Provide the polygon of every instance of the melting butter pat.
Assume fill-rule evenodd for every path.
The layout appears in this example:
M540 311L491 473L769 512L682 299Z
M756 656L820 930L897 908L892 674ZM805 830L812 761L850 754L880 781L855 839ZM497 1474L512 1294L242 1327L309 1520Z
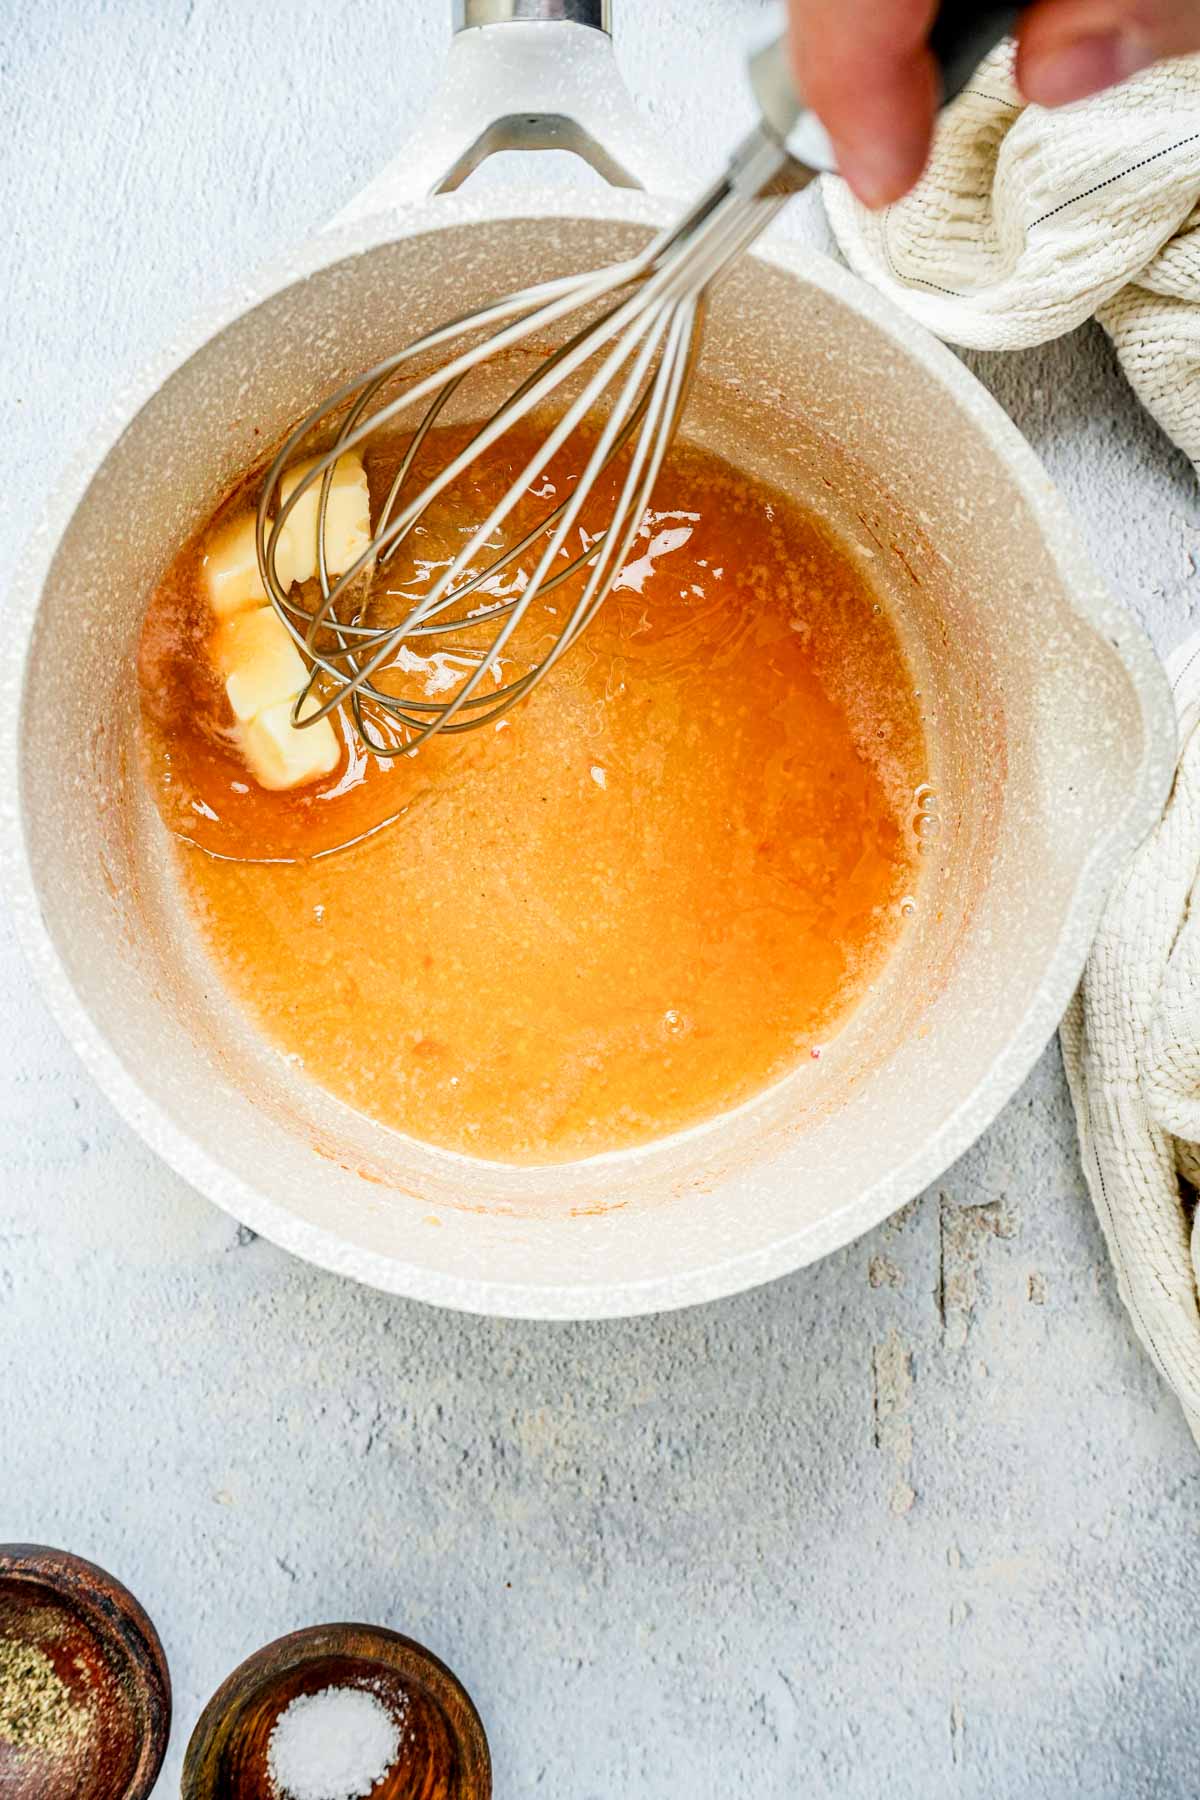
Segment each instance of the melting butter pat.
M237 742L250 773L261 787L272 790L292 789L332 772L339 763L341 752L338 736L328 718L300 728L292 723L293 708L308 679L307 667L285 625L269 605L238 613L219 627L213 638L213 655L237 723ZM320 706L316 695L307 696L300 716L310 716Z
M221 621L252 607L260 606L270 599L260 572L257 553L255 512L236 515L211 536L205 547L201 570L213 612ZM347 451L334 464L326 510L325 544L327 573L337 577L351 567L369 546L371 537L369 488L360 456ZM321 486L319 479L301 496L277 537L274 566L282 591L317 575L317 526ZM319 459L313 458L293 466L281 480L281 500L286 500Z
M236 516L211 537L206 545L201 567L210 603L217 618L224 621L249 607L262 605L269 598L259 568L256 545L256 517L253 512ZM284 591L288 590L295 579L290 533L285 526L276 545L275 570Z
M241 725L238 733L241 750L252 775L261 787L272 790L290 789L331 773L337 767L341 754L337 736L328 717L301 729L291 723L294 697L264 708L250 721ZM302 707L302 717L317 709L319 703L315 695L310 695Z
M347 451L334 462L327 501L325 524L325 554L327 571L332 577L345 573L368 548L371 540L369 484L359 455ZM285 522L283 534L288 541L290 579L300 581L314 578L318 571L317 525L322 482L317 478L300 498ZM314 458L295 465L283 477L280 486L281 506L320 459ZM277 557L276 567L282 572L282 559Z
M295 640L272 606L258 566L255 513L243 513L220 528L207 543L201 569L217 625L210 652L236 720L238 744L251 774L262 788L281 790L298 786L333 772L341 758L340 740L328 718L300 728L292 723L292 711L310 676ZM360 457L348 451L337 459L331 477L325 515L325 565L331 577L344 573L368 549L371 538L369 488ZM284 592L317 574L317 537L321 484L318 479L300 498L277 536L273 569ZM318 461L311 459L290 469L281 482L281 505ZM316 696L304 700L304 717L318 709Z
M292 701L308 680L307 668L289 632L271 606L261 606L254 610L238 612L219 627L213 638L213 656L237 722L248 722L265 708L284 700Z

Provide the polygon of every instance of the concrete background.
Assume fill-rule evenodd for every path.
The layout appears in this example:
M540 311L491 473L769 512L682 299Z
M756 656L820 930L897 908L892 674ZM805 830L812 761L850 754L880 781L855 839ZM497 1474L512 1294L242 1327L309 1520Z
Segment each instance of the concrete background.
M382 1620L425 1640L460 1672L482 1709L495 1755L498 1796L668 1800L799 1794L886 1800L971 1796L1185 1797L1200 1792L1195 1589L1200 1458L1124 1320L1081 1178L1057 1051L1052 1047L993 1131L929 1193L868 1239L769 1289L679 1315L606 1325L534 1326L458 1318L365 1292L291 1261L214 1210L161 1167L115 1119L64 1048L0 922L0 1539L39 1538L96 1557L131 1584L160 1626L176 1682L176 1727L159 1794L176 1792L182 1749L204 1699L239 1659L279 1631L334 1617ZM416 122L437 74L446 27L442 0L0 0L2 311L0 562L16 559L37 500L115 378L206 298L342 205ZM1197 622L1200 503L1192 476L1127 396L1099 332L1088 329L1038 354L970 359L1044 456L1084 524L1098 562L1165 650ZM760 11L754 0L625 0L618 21L619 58L638 98L705 174L746 114L736 52ZM811 196L792 227L821 241L820 210Z

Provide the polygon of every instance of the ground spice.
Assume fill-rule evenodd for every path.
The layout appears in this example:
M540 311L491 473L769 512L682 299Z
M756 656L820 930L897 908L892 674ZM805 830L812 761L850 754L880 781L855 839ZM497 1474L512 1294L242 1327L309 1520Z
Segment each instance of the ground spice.
M57 1759L78 1753L91 1734L93 1719L91 1708L73 1701L69 1690L44 1652L35 1646L18 1639L0 1638L0 1742L22 1751L34 1751Z

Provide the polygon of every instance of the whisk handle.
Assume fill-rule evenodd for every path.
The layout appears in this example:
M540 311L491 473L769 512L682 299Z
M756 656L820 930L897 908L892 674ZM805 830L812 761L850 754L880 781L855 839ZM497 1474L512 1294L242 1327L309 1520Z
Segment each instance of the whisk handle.
M930 36L930 46L941 68L944 100L950 100L965 88L982 60L999 41L1012 32L1021 8L1015 5L976 0L942 0Z

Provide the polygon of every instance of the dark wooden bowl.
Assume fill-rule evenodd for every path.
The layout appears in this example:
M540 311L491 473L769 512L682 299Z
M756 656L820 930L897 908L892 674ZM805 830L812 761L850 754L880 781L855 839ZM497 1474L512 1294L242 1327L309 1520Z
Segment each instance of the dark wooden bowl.
M404 1722L398 1763L373 1787L369 1800L490 1800L492 1789L490 1755L484 1729L472 1701L454 1674L424 1647L393 1631L369 1625L333 1624L296 1631L258 1650L225 1681L206 1706L188 1744L181 1783L181 1800L280 1800L268 1773L268 1744L277 1718L296 1697L334 1686L359 1686L376 1693Z
M42 1545L0 1545L0 1641L6 1661L0 1668L0 1695L14 1698L2 1675L12 1679L16 1645L27 1654L31 1672L12 1704L0 1712L0 1793L4 1800L145 1800L156 1782L167 1746L171 1713L170 1681L165 1656L155 1628L138 1602L119 1581L84 1559ZM49 1711L36 1686L39 1672L45 1678L47 1661L53 1670L55 1699Z

